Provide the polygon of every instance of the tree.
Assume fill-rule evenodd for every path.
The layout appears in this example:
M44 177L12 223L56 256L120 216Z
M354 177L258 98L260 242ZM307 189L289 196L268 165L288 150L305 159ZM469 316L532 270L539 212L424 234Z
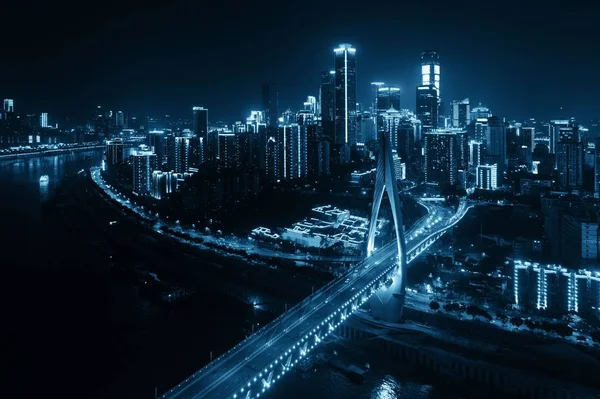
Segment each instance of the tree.
M478 309L477 307L473 305L469 305L466 310L466 313L472 317L473 319L479 314Z
M430 302L429 306L431 310L436 311L440 309L440 305L437 301L434 301Z
M506 324L507 320L508 322L508 317L505 313L501 311L497 311L496 315L498 320L500 320L502 324Z
M512 317L510 321L512 325L518 328L524 323L523 319L516 317Z
M525 320L525 325L531 330L533 331L534 330L538 327L537 323L535 321L528 319Z

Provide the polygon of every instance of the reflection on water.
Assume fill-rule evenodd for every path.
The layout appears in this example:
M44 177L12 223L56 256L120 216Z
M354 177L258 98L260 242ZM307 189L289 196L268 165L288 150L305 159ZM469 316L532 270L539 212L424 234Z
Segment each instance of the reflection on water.
M39 197L42 202L51 198L56 188L62 179L66 176L75 174L82 169L88 169L92 166L100 165L102 157L102 150L91 150L82 152L66 153L58 155L27 158L16 160L0 161L0 182L7 184L16 184L27 187L27 191L31 194ZM39 180L42 175L49 175L49 182L40 184Z
M348 341L342 340L333 345L341 358L345 362L363 368L367 361L371 366L365 375L365 383L359 384L350 381L348 377L326 365L317 365L305 372L295 371L287 375L282 383L274 386L273 397L281 397L296 399L311 397L333 399L337 398L352 399L407 399L456 398L460 396L454 389L426 374L421 373L393 360L368 345L359 347ZM329 344L323 351L331 355L333 349Z
M49 197L49 182L41 182L39 183L40 193L40 200L44 202L44 201L48 201Z

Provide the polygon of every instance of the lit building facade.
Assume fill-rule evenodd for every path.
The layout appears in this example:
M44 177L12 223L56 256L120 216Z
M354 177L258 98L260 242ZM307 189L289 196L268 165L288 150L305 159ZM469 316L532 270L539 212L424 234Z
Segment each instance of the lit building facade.
M444 130L437 130L424 134L425 148L424 147L425 157L425 183L437 185L441 188L447 186L455 186L457 182L458 161L456 152L457 144L457 137L455 132Z
M440 77L441 71L440 66L439 55L435 52L430 51L428 52L423 52L421 55L421 64L422 86L427 86L432 85L436 92L436 96L439 101L440 97Z
M43 113L40 114L40 127L43 128L47 128L49 127L48 122L48 113L43 112Z
M427 132L437 128L438 124L438 112L439 108L438 99L438 93L434 85L423 85L416 88L416 106L417 110L416 114L417 118L421 121L423 132Z
M571 270L558 265L546 265L514 260L513 285L514 304L526 310L545 310L556 316L565 314L569 312L574 312L585 318L589 318L597 320L600 318L600 272L584 270Z
M401 105L400 100L400 88L391 86L382 86L378 88L377 99L377 112L384 112L392 108L399 110Z
M12 99L4 99L3 104L3 111L6 112L14 112L14 100Z
M470 103L468 98L458 101L452 101L452 126L455 128L465 128L470 122Z
M170 194L176 191L177 187L177 174L172 172L165 172L156 170L152 172L152 190L151 194L154 198L159 200L163 199L166 195Z
M497 183L498 179L497 174L498 173L496 164L485 164L483 165L478 165L476 169L476 184L478 189L487 190L495 190L498 188Z
M154 170L156 170L157 162L157 157L152 151L138 150L132 154L133 176L133 193L137 195L146 195L152 193L152 175Z
M192 132L194 136L198 139L198 144L200 147L198 151L199 155L199 159L198 162L201 163L208 161L208 154L205 153L205 147L208 142L208 110L202 107L194 106L193 111Z
M342 44L334 50L335 80L335 138L334 142L336 155L336 160L340 163L347 163L350 159L350 148L357 143L356 126L356 49L349 44Z
M105 162L108 169L112 166L117 165L122 163L124 159L123 156L123 139L114 139L116 140L106 141L106 158Z

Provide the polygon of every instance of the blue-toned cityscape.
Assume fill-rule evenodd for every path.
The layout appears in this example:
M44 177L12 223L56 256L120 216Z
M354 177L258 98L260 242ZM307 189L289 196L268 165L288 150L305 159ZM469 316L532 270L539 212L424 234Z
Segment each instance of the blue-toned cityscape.
M8 263L7 284L21 287L18 295L31 298L14 303L15 287L8 290L13 301L8 319L18 353L15 379L23 398L55 393L75 380L71 397L183 398L336 397L351 398L458 397L599 398L600 339L600 119L577 119L562 108L550 111L552 119L517 119L494 112L494 98L474 102L467 87L461 97L450 99L446 87L456 94L456 58L426 48L409 60L417 86L368 80L361 70L362 45L343 42L330 47L322 71L302 67L302 74L312 74L319 87L303 88L306 99L291 106L286 82L255 84L261 105L248 106L242 119L223 122L212 117L234 110L212 110L208 97L176 114L144 113L106 104L92 106L84 117L27 110L7 92L0 113L0 190L15 197L3 203L7 247L23 255ZM52 388L27 387L30 380L62 355L66 364L60 384L55 377L39 377ZM24 284L35 275L43 277L28 290ZM404 82L407 78L390 76L390 82Z

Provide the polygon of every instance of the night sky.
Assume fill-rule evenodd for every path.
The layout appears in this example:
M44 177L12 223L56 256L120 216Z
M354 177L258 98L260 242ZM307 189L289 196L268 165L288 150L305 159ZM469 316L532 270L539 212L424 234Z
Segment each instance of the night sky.
M280 84L280 106L298 109L307 95L318 95L320 70L332 68L334 47L341 42L349 42L357 48L358 100L368 103L369 81L379 81L399 85L403 93L402 106L414 110L415 88L419 81L421 50L436 50L441 56L441 91L444 102L469 96L473 105L482 100L497 115L517 120L532 117L544 119L562 116L558 107L565 107L565 116L575 116L583 122L600 115L600 70L599 17L593 12L593 2L432 1L390 2L330 2L336 5L324 5L314 1L292 2L168 1L147 3L144 8L128 5L126 1L82 2L60 5L24 1L10 1L3 9L0 73L0 96L14 98L17 112L47 112L62 116L85 116L98 104L140 115L146 114L188 116L192 105L208 106L211 120L240 121L249 110L258 108L261 100L261 83L271 81Z

